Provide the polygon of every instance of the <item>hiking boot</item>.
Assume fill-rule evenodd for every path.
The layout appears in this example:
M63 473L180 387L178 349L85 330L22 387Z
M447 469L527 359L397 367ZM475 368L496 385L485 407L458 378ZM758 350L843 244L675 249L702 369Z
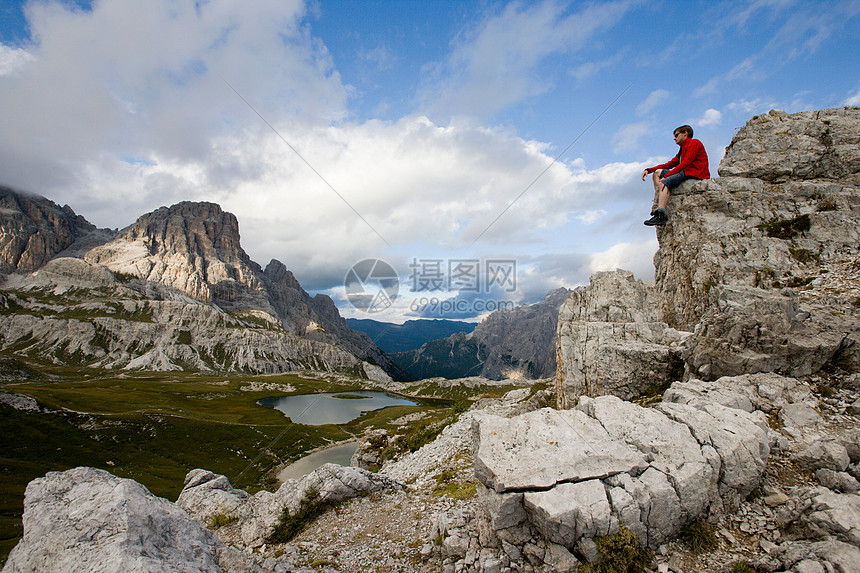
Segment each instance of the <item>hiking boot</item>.
M664 211L658 210L653 213L651 219L644 221L644 224L648 226L662 226L666 225L667 221L667 217Z

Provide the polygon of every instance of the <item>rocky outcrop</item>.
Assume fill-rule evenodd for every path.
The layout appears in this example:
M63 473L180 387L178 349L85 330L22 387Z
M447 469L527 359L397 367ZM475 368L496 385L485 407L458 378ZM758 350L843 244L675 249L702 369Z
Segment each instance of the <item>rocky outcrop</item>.
M249 547L260 547L285 510L294 513L311 494L316 502L332 505L356 496L403 487L393 480L358 469L328 464L299 480L289 480L275 493L261 492L253 496L232 487L225 477L202 470L190 471L176 505L154 495L134 480L118 478L105 471L86 467L60 472L51 472L29 484L25 493L24 537L12 551L3 569L4 573L54 573L123 571L146 573L186 571L190 573L284 573L299 570L289 558L267 558L240 551L224 543L218 535L204 526L216 519L241 519L242 536Z
M557 341L558 363L558 376L556 382L558 407L570 409L580 395L595 396L610 394L628 399L642 395L651 387L658 387L681 378L683 374L682 343L690 334L675 330L659 320L657 295L654 285L635 279L632 272L619 270L611 272L600 272L593 275L589 286L576 288L566 299L559 312Z
M82 217L75 214L69 206L60 207L45 198L16 192L6 187L0 187L0 277L6 274L16 272L31 272L39 268L60 252L72 246L75 241L96 232L96 228Z
M429 342L414 350L394 354L395 360L415 379L436 377L459 378L470 376L479 376L495 380L508 378L521 379L539 379L554 376L556 369L556 356L555 345L559 308L570 290L561 288L548 293L541 302L531 305L524 305L511 309L496 310L475 327L471 333L458 333L446 338Z
M710 379L744 373L774 371L793 376L809 375L831 361L851 361L860 366L860 313L856 304L860 279L857 257L860 251L860 113L857 107L790 114L775 112L751 119L736 135L719 167L720 178L683 184L669 202L670 224L656 232L660 245L655 260L661 319L673 327L694 332L687 344L685 358L693 374Z
M860 369L860 210L860 135L860 108L847 108L790 114L775 111L752 119L736 135L719 167L721 177L703 181L687 181L674 191L669 204L670 223L656 229L660 247L655 256L655 287L634 282L631 273L596 273L590 286L577 289L563 305L558 326L558 394L561 407L571 407L580 395L611 394L629 398L645 393L649 384L661 385L690 376L713 380L722 376L774 371L794 377L809 375L828 365L840 364Z

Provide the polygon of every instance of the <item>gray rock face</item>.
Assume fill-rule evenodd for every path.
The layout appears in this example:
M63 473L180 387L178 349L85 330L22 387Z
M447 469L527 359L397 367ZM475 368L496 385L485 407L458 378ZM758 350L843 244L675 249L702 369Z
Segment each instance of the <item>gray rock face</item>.
M833 359L858 361L858 311L851 296L858 286L851 266L860 252L860 138L860 109L846 108L788 115L777 111L751 120L736 135L719 167L721 178L683 184L669 201L670 224L656 232L661 247L655 256L656 278L662 320L678 329L693 331L683 358L699 378L714 379L724 375L776 371L793 377L811 374Z
M732 159L722 163L719 170L720 176L735 176L760 179L770 182L821 179L845 180L854 185L860 183L860 136L857 129L858 113L857 107L803 112L790 115L776 110L749 120L744 131L738 132L725 153Z
M82 217L78 216L67 206L62 208L45 198L17 193L5 187L0 187L0 276L13 272L31 272L42 266L61 251L68 248L78 239L97 230Z
M770 449L766 426L757 415L709 402L695 406L663 402L658 409L643 408L613 396L581 397L575 409L563 411L545 409L508 419L492 415L474 416L473 428L475 476L488 488L482 502L496 531L511 532L532 525L545 540L572 550L584 540L617 532L622 525L635 532L642 543L655 547L677 533L681 527L707 514L714 507L736 504L759 484Z
M602 272L592 275L590 286L578 288L567 297L559 312L557 341L558 371L556 387L559 407L570 408L581 395L594 396L610 394L627 399L643 394L649 386L680 379L683 371L679 345L690 334L670 328L658 319L659 303L654 286L635 280L632 272L619 270L612 272Z
M860 547L860 496L853 493L839 493L821 487L819 488L808 488L798 493L779 515L780 524L784 527L792 525L806 530L806 535L815 538L832 538L852 545L856 548Z
M184 511L166 500L154 496L140 484L131 480L118 478L101 470L83 467L63 472L50 472L45 477L34 480L27 486L24 513L24 537L12 551L3 569L4 573L72 573L127 572L138 573L175 572L214 573L264 570L223 544L215 534L204 528Z
M236 510L250 497L245 491L233 488L229 481L225 476L201 469L194 469L187 474L182 491L175 504L184 509L198 521L205 524L210 522L212 518L220 515L229 516L235 515Z

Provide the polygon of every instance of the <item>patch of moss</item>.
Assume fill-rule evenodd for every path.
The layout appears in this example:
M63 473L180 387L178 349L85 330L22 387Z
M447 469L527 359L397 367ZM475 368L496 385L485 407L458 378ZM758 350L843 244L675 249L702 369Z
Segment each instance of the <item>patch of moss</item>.
M641 546L635 533L630 529L623 527L616 534L595 538L594 540L598 550L603 557L602 561L598 563L589 563L580 565L577 573L643 573L649 568L653 558L653 554L650 549Z
M473 498L477 495L477 486L476 482L452 482L433 489L432 495L439 497L444 496L453 499L461 500Z
M732 563L731 568L731 573L757 573L757 569L746 561L740 561Z
M775 278L775 274L774 270L768 267L763 268L754 270L755 280L755 286L758 287L764 288L769 285L774 278ZM774 286L778 286L778 283L774 283L773 287Z
M805 286L812 282L813 277L794 277L792 276L786 280L785 284L789 287L794 288Z
M803 233L809 230L811 226L811 220L809 215L805 214L789 219L783 219L773 218L766 222L756 226L756 228L762 230L770 237L788 240L792 238L799 233Z
M224 513L220 513L211 517L207 524L207 528L213 530L226 526L238 521L238 519L236 516L228 515Z

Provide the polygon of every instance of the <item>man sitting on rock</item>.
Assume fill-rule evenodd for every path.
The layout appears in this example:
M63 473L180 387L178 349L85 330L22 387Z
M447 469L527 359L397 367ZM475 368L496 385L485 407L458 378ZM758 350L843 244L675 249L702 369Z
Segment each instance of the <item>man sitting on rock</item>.
M658 194L658 207L651 212L652 217L643 224L651 226L660 226L665 225L668 219L666 210L671 190L687 179L710 179L707 154L703 145L699 140L693 138L693 128L687 124L674 129L674 142L680 146L679 152L673 159L666 163L645 169L642 175L643 182L647 174L653 173L653 182L655 190Z

